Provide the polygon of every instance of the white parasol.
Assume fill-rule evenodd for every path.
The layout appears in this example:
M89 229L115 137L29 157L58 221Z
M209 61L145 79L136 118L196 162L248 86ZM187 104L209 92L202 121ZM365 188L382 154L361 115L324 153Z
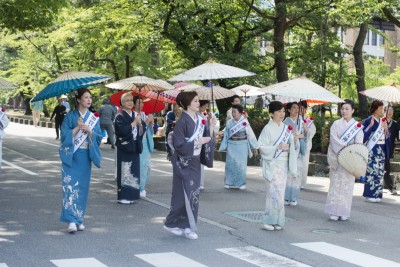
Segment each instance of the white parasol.
M295 79L279 83L260 89L262 91L268 94L299 98L299 99L304 100L314 100L326 102L335 102L339 103L344 102L343 100L321 86L304 77L300 77Z
M174 87L168 83L162 80L158 80L154 79L144 76L136 76L132 77L120 80L113 83L107 84L105 86L112 89L121 90L136 90L140 92L141 91L161 91L165 90L174 89Z
M383 86L365 90L366 91L361 91L360 93L365 95L371 98L389 102L394 103L400 103L400 89L399 89L394 85L396 84L393 84L389 86Z
M210 90L210 87L204 86L196 89L186 90L187 91L196 91L200 100L208 100L212 101L214 100L227 98L231 97L235 95L235 92L231 90L218 86L213 86L213 90Z

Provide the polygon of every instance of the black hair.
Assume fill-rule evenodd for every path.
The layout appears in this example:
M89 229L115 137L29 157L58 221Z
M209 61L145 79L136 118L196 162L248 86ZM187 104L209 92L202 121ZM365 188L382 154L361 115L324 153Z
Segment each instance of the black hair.
M133 99L133 104L135 108L136 106L136 101L140 99L143 99L139 96L134 96Z
M76 92L75 96L76 100L79 99L81 99L82 95L87 92L91 95L92 95L89 89L85 88L80 88L82 89L78 89Z
M342 103L340 107L341 107L345 104L349 104L354 111L355 107L355 104L353 100L348 99L344 99L344 103Z
M308 106L307 101L306 100L302 100L301 102L300 100L300 105L304 107L305 108L309 107Z
M370 114L372 114L381 106L383 106L383 102L379 100L373 100L373 102L372 102L369 110L370 112Z
M177 104L185 110L187 110L187 108L193 100L197 95L197 92L193 91L188 91L190 92L181 92L177 95L176 100Z
M200 106L200 107L210 103L210 101L208 100L199 100Z
M297 102L289 102L291 103L287 103L286 108L288 111L292 108L293 105L297 105L300 109L300 104Z
M268 110L271 115L275 112L280 110L285 107L284 106L282 102L278 101L274 101L270 102L270 103L268 107Z
M233 104L232 107L232 109L237 109L241 115L243 112L243 106L239 104Z
M231 102L232 104L237 97L240 101L241 98L237 95L235 95L231 97Z

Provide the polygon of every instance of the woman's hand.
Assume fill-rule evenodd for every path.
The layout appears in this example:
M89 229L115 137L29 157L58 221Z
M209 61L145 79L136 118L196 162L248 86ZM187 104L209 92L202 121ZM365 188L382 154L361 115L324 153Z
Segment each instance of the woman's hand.
M212 137L201 137L195 142L197 146L198 145L202 145L207 143L210 142L211 138Z
M145 122L147 125L153 125L154 123L154 118L152 114L149 114Z
M289 147L289 144L281 144L277 146L278 151L279 150L288 151Z
M224 135L224 131L220 131L215 134L219 135L221 137L225 136Z
M254 149L253 151L253 155L256 157L257 157L259 153L258 149Z

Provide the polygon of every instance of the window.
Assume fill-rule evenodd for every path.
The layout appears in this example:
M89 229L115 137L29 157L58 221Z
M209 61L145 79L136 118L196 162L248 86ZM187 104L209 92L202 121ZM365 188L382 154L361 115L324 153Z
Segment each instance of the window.
M377 32L372 32L371 45L373 46L377 46L377 37L378 37L376 33Z
M368 30L367 35L365 39L364 45L369 45L370 41L369 43L370 34L370 30Z

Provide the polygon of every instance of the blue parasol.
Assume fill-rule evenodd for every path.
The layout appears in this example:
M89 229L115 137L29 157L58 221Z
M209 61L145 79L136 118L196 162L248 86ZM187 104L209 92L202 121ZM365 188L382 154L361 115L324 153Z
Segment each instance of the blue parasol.
M67 71L61 75L49 84L32 99L32 103L33 102L46 99L68 93L83 88L101 83L112 78L109 76L85 72Z

